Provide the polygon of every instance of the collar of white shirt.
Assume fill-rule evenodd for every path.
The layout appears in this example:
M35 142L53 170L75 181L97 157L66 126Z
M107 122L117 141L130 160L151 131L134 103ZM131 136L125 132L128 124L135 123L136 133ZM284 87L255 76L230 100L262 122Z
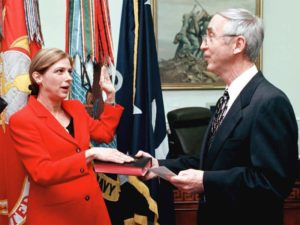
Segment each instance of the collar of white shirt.
M243 89L253 77L257 74L258 70L256 66L254 65L245 71L239 76L227 87L229 95L229 100L227 104L227 108L225 114L225 116L234 102L235 100Z

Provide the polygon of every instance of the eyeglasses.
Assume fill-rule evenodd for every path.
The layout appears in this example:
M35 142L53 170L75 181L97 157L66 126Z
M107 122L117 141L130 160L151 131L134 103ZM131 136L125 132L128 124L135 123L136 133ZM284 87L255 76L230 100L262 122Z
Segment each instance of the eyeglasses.
M211 36L204 34L206 35L202 35L202 42L204 42L206 46L208 43L208 42L212 43L214 39L226 37L234 37L238 35L232 34L226 34L218 36Z

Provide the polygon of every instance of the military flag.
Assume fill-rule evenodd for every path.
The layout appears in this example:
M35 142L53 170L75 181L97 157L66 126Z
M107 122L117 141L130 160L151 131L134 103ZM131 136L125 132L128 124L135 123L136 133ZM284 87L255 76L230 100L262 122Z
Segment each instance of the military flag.
M117 73L116 77L117 83L117 87L116 99L119 104L123 105L125 109L117 131L117 145L119 150L134 155L141 149L158 158L165 158L168 152L167 136L164 110L157 55L150 1L142 0L124 0L121 19L117 61ZM152 193L150 195L149 188L144 184L149 193L139 200L138 194L131 191L132 186L128 186L125 181L121 187L122 191L128 196L126 200L133 199L131 208L121 201L126 197L120 197L120 206L122 209L117 213L128 212L124 217L131 217L134 222L138 223L137 221L142 218L149 223L158 223L158 213L157 202L153 201L151 196L155 198L158 193L156 192L157 188L155 184L148 184ZM144 208L148 205L148 211ZM152 201L145 201L149 199Z
M111 39L109 13L107 0L96 1L92 0L67 0L66 46L66 51L74 58L75 64L73 75L73 79L70 97L73 99L77 99L88 106L92 114L98 111L94 108L101 99L101 91L98 85L100 73L100 68L108 58L113 62L112 44Z
M107 64L112 77L112 81L118 80L116 87L118 90L120 83L120 74L116 69L114 65L114 58L112 48L112 41L110 27L110 22L108 4L106 0L102 1L82 0L67 0L69 6L67 10L68 20L67 24L68 28L67 37L67 49L71 56L75 57L75 71L73 75L73 80L71 98L79 99L84 103L91 114L97 119L102 111L97 109L100 103L103 102L101 91L98 84L100 73L100 68L103 64ZM147 186L141 181L135 177L131 176L114 175L106 174L98 174L99 184L102 190L113 224L131 224L136 223L145 224L149 221L156 224L158 216L156 202L152 199ZM90 59L94 62L93 68L87 66ZM108 145L111 147L117 147L114 141ZM92 142L93 146L100 144ZM130 208L127 201L131 201ZM94 52L92 46L96 47ZM101 146L107 146L102 143Z
M122 84L116 95L118 103L124 106L125 110L118 129L117 141L119 149L132 155L136 154L138 150L142 149L159 158L165 158L167 154L168 150L165 117L159 70L157 57L156 44L152 18L150 1L124 0L123 5L118 52L117 65L117 69L122 75Z
M0 151L1 155L0 160L0 224L24 224L26 220L27 205L29 186L30 185L26 176L22 165L12 148L12 141L10 137L9 120L10 116L24 106L27 101L29 80L28 71L31 58L41 47L43 40L41 33L38 10L38 4L37 0L5 0L1 2L3 20L1 30L1 44L0 73L1 82L0 96L9 104L1 114L0 121L1 125L0 130ZM13 168L14 173L9 173L10 168Z

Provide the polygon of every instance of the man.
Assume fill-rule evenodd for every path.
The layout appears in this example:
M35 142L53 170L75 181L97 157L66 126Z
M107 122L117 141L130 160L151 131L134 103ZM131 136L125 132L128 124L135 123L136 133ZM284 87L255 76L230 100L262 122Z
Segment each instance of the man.
M177 176L171 177L169 181L180 190L201 194L201 199L199 203L198 224L283 224L283 206L284 198L288 196L295 180L297 170L298 148L297 144L298 132L295 116L291 105L285 94L266 80L262 73L257 70L254 62L258 54L263 41L264 33L261 20L244 9L229 9L218 13L213 17L208 26L207 35L203 37L201 48L204 58L208 64L207 69L221 77L226 85L226 90L216 107L216 112L209 125L201 151L200 158L187 156L176 159L159 161L153 158L153 167L163 165L174 171L179 172ZM149 179L157 175L150 173L145 177ZM149 155L140 151L137 156Z

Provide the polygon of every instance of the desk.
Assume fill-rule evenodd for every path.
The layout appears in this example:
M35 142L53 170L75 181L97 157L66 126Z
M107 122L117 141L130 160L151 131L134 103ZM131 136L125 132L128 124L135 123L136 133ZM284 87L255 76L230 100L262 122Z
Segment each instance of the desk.
M292 191L288 197L285 201L284 208L284 224L287 225L299 225L300 223L300 180L297 180L292 190Z
M189 194L178 190L174 190L174 206L176 222L176 225L197 225L197 211L198 207L199 195L197 194ZM285 201L284 206L284 225L300 225L300 179L296 181L294 186L289 196Z
M176 222L176 225L196 225L197 223L197 212L198 208L199 194L190 194L176 189L173 191L174 195L174 206Z

